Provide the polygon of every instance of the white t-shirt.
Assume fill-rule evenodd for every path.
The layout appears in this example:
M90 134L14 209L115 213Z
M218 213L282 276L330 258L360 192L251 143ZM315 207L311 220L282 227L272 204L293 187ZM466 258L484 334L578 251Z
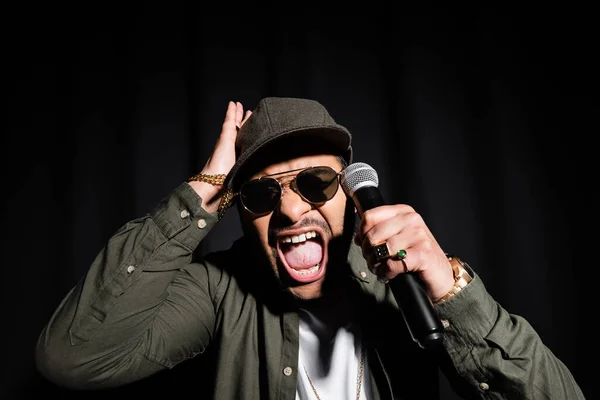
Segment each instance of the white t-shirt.
M329 325L323 320L318 319L315 315L305 310L301 310L299 334L300 344L296 400L340 400L344 399L355 400L360 372L361 347L361 336L356 326L348 324L338 327ZM365 349L364 353L360 394L360 399L365 400L370 399L370 378ZM314 386L313 391L310 380ZM316 389L318 397L314 394Z

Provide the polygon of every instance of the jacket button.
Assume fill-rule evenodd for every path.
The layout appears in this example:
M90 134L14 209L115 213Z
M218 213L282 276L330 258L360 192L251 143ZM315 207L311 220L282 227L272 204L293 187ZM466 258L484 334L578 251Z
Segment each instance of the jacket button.
M181 211L180 216L181 218L185 218L189 216L190 215L188 211L184 209L184 210Z
M485 391L489 390L489 385L485 382L481 382L479 385L480 389Z
M199 219L197 223L197 226L201 229L205 228L207 224L205 220L203 219Z
M288 366L283 369L283 374L286 376L291 376L293 371L292 372L292 368Z

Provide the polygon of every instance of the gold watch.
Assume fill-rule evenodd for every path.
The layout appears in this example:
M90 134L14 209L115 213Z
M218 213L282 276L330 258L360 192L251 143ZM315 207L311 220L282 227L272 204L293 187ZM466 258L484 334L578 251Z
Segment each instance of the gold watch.
M446 301L455 295L463 289L468 283L472 281L474 274L470 266L459 258L453 255L446 254L452 268L455 282L451 290L445 295L439 299L434 302L434 304L439 304Z

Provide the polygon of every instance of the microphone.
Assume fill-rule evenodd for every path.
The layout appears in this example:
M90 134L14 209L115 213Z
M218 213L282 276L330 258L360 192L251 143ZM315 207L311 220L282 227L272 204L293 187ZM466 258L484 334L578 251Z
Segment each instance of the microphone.
M415 272L406 272L398 275L388 282L399 307L404 320L413 340L423 349L428 349L440 344L443 339L442 333L443 327L433 308L432 302L427 295L420 277ZM379 182L378 176L375 170L367 164L359 162L350 165L341 172L341 185L344 191L354 202L360 216L367 210L386 204L378 188Z

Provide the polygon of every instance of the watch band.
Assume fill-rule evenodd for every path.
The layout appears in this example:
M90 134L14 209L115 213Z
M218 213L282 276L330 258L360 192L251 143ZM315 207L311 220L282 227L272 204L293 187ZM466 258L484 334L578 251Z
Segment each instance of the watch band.
M469 265L456 256L447 254L447 257L449 261L453 271L455 281L453 286L449 292L445 295L434 302L434 304L439 304L446 301L455 295L463 289L468 283L472 281L474 275Z

